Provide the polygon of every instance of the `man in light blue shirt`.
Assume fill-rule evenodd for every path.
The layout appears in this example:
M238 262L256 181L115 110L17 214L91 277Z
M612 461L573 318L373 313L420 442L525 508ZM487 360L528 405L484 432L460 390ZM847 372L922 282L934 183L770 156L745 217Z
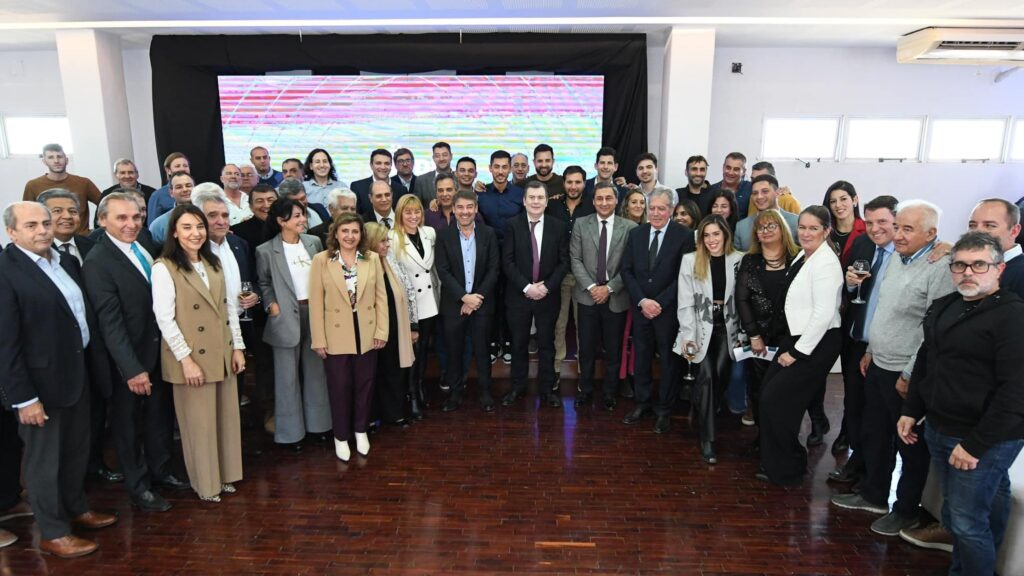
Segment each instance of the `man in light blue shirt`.
M175 202L175 206L189 204L191 201L191 196L194 186L194 182L190 174L183 172L177 172L171 176L169 183L171 196ZM149 229L154 242L161 245L164 243L167 232L167 228L170 218L171 211L166 211L150 223Z

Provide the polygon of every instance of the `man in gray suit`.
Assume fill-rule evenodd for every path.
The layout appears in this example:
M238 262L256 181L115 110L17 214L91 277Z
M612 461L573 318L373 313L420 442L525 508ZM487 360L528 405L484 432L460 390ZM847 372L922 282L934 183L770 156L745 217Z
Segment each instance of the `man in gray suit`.
M788 225L791 236L796 240L796 236L798 221L798 215L785 211L780 208L778 200L781 194L779 183L775 176L766 173L755 177L752 181L750 202L757 208L757 213L741 220L737 223L734 238L734 245L738 250L747 251L750 247L754 223L759 213L766 210L773 209L778 211Z
M431 201L436 198L435 183L436 176L439 174L452 174L451 162L452 158L451 146L447 143L442 141L434 144L432 148L432 158L435 164L435 170L417 176L413 185L413 192L421 201L426 210L429 206Z
M600 181L595 187L593 200L596 213L582 217L574 224L570 244L570 256L571 270L576 279L572 297L577 304L578 320L580 380L575 406L580 407L590 403L593 396L594 365L599 352L603 347L604 384L603 393L605 409L612 410L616 407L616 394L626 316L629 305L629 295L619 274L628 232L637 225L630 220L616 216L617 195L614 185Z

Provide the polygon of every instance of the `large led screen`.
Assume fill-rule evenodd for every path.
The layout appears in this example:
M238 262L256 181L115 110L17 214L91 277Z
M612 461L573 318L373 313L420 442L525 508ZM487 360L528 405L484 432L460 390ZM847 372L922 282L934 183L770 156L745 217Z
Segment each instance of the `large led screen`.
M575 163L592 172L595 154L600 147L603 105L603 76L219 76L221 114L226 158L228 162L248 162L249 150L257 144L269 148L275 169L289 156L304 160L310 149L321 147L331 152L340 179L349 182L370 176L369 155L374 148L409 148L414 153L416 175L432 170L431 145L441 139L451 144L454 160L466 155L476 159L481 180L490 181L486 167L490 153L497 149L525 153L532 158L533 147L542 142L554 147L557 172Z

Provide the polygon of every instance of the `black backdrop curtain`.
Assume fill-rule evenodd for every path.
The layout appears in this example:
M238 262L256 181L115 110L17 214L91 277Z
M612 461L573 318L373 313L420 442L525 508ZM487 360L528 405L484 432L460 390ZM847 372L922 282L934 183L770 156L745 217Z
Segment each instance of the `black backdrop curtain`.
M647 150L647 84L646 37L642 34L444 34L404 35L294 35L154 36L150 50L152 70L155 133L159 158L177 150L188 155L196 181L218 181L224 158L217 75L258 75L273 71L312 70L313 75L358 75L360 71L395 74L413 74L439 70L454 70L461 75L483 75L522 71L545 71L565 75L604 75L603 143L619 151L620 174L635 180L635 156Z

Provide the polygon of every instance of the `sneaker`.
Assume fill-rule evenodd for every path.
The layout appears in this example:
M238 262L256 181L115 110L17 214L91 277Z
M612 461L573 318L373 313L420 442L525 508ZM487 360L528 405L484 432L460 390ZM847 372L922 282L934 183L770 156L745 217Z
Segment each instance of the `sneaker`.
M858 494L842 494L836 495L831 498L831 503L838 507L851 510L859 510L881 515L887 514L888 510L887 506L874 504L868 501Z
M507 364L512 364L511 345L508 341L507 341L501 351L502 352L501 356L504 363Z
M529 341L528 348L528 353L531 355L536 355L539 351L539 347L535 337L531 337Z
M753 426L756 424L753 413L752 408L748 405L746 411L742 417L741 422L743 426Z
M239 398L239 405L240 407L244 407L248 406L251 402L250 398L246 395L242 394Z
M900 530L899 534L900 538L916 546L924 548L944 551L948 553L952 553L954 544L954 539L951 533L944 528L939 522L932 522L924 526Z
M916 528L919 524L919 519L915 516L905 516L893 511L871 523L871 531L884 536L898 536L902 530Z

